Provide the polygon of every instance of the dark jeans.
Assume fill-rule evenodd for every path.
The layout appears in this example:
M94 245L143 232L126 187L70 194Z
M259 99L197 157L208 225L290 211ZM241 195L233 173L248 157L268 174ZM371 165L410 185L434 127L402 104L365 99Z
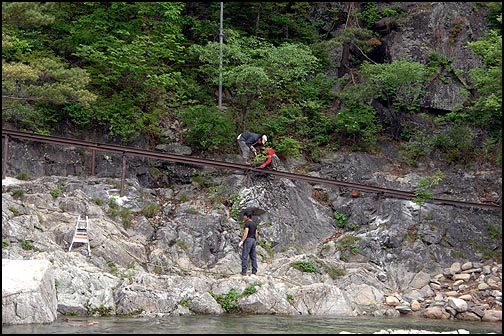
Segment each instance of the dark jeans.
M244 242L242 252L242 273L246 273L247 271L247 265L248 257L250 256L251 261L252 265L252 274L256 274L257 272L256 246L256 240L253 238L247 238Z

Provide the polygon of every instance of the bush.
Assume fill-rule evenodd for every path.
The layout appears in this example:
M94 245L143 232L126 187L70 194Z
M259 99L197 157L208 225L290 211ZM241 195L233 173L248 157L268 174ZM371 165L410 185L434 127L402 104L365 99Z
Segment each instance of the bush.
M237 302L239 295L235 288L231 288L227 294L222 294L218 295L211 292L212 297L219 303L226 312L230 313L234 312L238 312L240 308L239 304Z
M308 261L295 261L297 262L292 262L290 265L295 268L303 272L317 272L317 268L314 266L312 262Z
M27 173L20 173L15 177L19 180L21 180L26 181L31 180L31 176Z
M301 153L300 151L302 147L300 142L298 140L291 138L293 137L285 136L287 137L280 138L279 142L277 142L276 149L276 151L286 157L289 157L296 158L300 157Z
M234 134L236 133L232 119L228 112L219 109L215 107L209 107L202 105L198 105L181 110L181 119L187 128L185 135L184 142L190 145L194 145L203 149L216 149L223 145L230 146L235 138Z
M160 208L158 204L154 203L149 203L151 204L146 204L142 205L142 212L145 217L150 218L154 217L159 212Z
M17 199L22 197L26 192L25 190L21 189L14 189L13 191L12 189L12 194L13 198L16 198Z
M61 191L58 189L52 189L50 192L51 196L55 199L61 195Z
M336 211L333 214L333 218L335 223L339 228L343 228L345 226L347 219L347 215Z

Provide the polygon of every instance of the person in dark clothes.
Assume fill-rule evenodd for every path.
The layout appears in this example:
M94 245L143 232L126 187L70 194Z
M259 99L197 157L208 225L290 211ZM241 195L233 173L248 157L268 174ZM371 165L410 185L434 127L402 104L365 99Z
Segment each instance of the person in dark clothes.
M255 154L257 153L256 146L263 146L267 141L267 136L254 133L250 132L244 132L237 137L238 143L241 149L242 153L242 157L245 164L250 165L249 156L250 158L251 150Z
M256 241L258 234L257 228L257 224L252 220L252 213L249 211L245 211L243 215L243 219L245 223L244 232L241 240L238 247L242 248L241 265L242 269L241 271L241 275L247 275L247 261L250 256L252 269L252 274L256 275L258 268L257 264L256 251Z

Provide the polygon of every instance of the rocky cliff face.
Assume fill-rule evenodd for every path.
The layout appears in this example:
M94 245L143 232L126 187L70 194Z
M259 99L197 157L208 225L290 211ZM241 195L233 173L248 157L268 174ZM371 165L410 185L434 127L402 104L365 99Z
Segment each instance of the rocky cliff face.
M502 215L500 210L478 209L426 203L419 205L414 202L367 193L352 198L350 190L332 186L318 185L271 176L235 175L207 168L199 170L182 165L158 162L153 165L169 167L170 178L184 183L148 188L135 179L128 178L124 197L119 197L119 179L112 177L53 176L24 181L9 178L3 181L2 206L3 258L16 260L33 259L49 260L53 263L57 292L58 311L62 314L97 315L220 314L231 309L262 314L327 314L351 316L366 314L378 315L420 314L429 307L445 307L428 310L428 317L471 319L497 319L501 306L502 273L500 264ZM310 174L327 178L343 175L355 182L372 184L379 180L389 188L411 190L425 172L399 169L395 163L368 154L346 153L327 158L315 166L302 161L285 161L282 168L291 171L310 168ZM435 195L450 191L472 202L483 202L482 189L497 193L501 186L500 170L473 171L465 170L465 175L451 174L434 189ZM259 275L241 277L238 243L243 230L238 215L243 209L253 209L261 232L258 242ZM89 217L91 254L88 258L86 246L77 246L68 251L78 215ZM473 265L461 279L449 269L455 263L465 264L467 260ZM471 308L449 308L454 302L450 298L464 295ZM234 297L236 306L226 306L224 298ZM335 214L346 215L344 224Z
M382 54L381 58L389 62L400 60L411 60L426 64L431 61L430 57L434 54L446 60L450 60L450 67L441 69L436 79L432 81L422 101L422 107L444 112L451 111L458 104L462 104L465 100L463 92L465 85L469 80L469 70L481 66L481 62L471 50L467 48L467 42L478 40L485 35L487 24L486 16L488 9L471 2L433 2L429 3L409 2L394 3L394 7L403 10L405 14L394 17L387 17L379 21L374 28L382 34Z
M17 260L44 259L53 263L59 313L85 315L219 314L237 307L243 312L290 314L390 315L409 314L428 309L427 317L498 320L502 305L502 212L496 210L412 202L365 192L353 198L349 189L280 178L237 175L223 171L137 158L127 158L125 197L119 197L122 158L116 154L98 153L94 177L90 177L91 154L85 150L10 139L8 151L7 179L2 182L2 258ZM453 59L452 65L463 77L448 74L443 81L434 81L422 104L427 108L449 111L463 99L460 94L467 71L479 63L465 47L467 42L480 38L486 25L484 7L460 3L396 3L410 14L382 21L382 60L391 61L407 57L425 63L430 52L437 52ZM283 162L283 169L320 177L408 191L415 190L420 178L442 170L446 176L432 191L436 197L483 203L501 201L502 167L453 168L432 162L418 162L416 167L405 166L391 146L383 144L384 152L379 155L340 152L329 155L316 164L294 159ZM241 277L238 242L242 233L238 213L247 208L256 211L261 233L258 243L259 276ZM78 215L90 217L91 258L83 245L68 251ZM238 155L211 159L237 162ZM11 179L21 173L31 176L29 181ZM221 304L232 297L232 307ZM470 262L472 267L455 267Z

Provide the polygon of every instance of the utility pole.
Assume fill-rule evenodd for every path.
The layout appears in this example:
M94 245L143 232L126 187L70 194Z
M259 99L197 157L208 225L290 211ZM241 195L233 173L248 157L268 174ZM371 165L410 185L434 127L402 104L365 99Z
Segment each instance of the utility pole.
M223 58L222 54L223 34L223 2L220 2L220 24L219 41L220 45L219 54L219 82L218 103L218 107L222 109L222 64Z

